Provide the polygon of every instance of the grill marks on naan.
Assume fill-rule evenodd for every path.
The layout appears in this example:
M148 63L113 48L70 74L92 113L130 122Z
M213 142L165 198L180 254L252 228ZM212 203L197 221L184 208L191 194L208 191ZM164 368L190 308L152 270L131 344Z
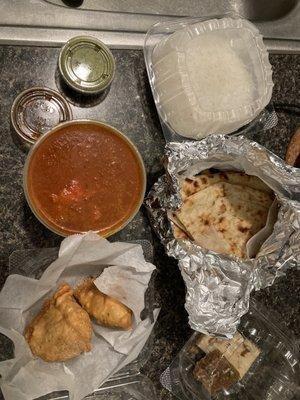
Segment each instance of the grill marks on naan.
M189 180L185 180L182 188L183 204L171 219L177 226L174 231L174 237L183 238L185 234L193 239L200 246L219 253L236 255L241 258L246 258L246 245L249 239L265 226L267 220L268 212L273 200L273 193L264 183L254 176L249 176L243 173L231 172L212 174L206 172ZM198 181L198 185L193 184Z
M181 196L183 200L189 196L219 182L230 183L243 186L244 187L248 187L272 194L272 191L265 183L255 176L248 175L243 172L231 171L227 171L215 173L211 173L209 170L205 170L199 175L195 176L191 178L185 178L182 183L181 192Z

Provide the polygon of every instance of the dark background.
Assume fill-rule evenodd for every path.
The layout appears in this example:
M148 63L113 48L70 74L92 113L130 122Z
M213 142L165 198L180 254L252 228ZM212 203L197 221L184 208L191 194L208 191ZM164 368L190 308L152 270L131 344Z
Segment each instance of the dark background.
M26 156L26 152L15 139L10 123L10 108L15 97L23 90L33 86L47 86L54 89L62 88L57 71L57 60L59 49L9 46L0 46L0 225L0 282L2 287L8 274L8 256L15 250L26 248L58 247L62 238L52 233L39 223L28 207L24 198L22 186L22 170ZM138 147L144 159L148 176L148 190L163 171L161 160L163 154L164 140L148 82L142 52L135 50L113 50L117 67L116 76L106 97L97 105L94 99L85 100L80 96L75 97L70 93L65 93L69 100L78 105L72 106L74 118L92 118L110 123L130 137ZM162 308L155 330L154 346L149 360L143 369L143 373L150 377L156 388L160 400L174 399L159 383L159 377L191 334L184 306L185 289L176 262L165 255L162 247L151 231L144 210L141 210L135 219L121 232L114 237L115 240L147 239L153 242L155 249L155 264L158 270L155 281L156 293L156 301L160 303ZM299 104L300 55L271 55L270 60L273 66L275 85L273 95L273 101L278 113L279 122L277 126L269 131L256 134L253 138L279 156L284 158L287 145L296 127L300 125ZM285 328L299 339L300 333L299 318L300 282L299 273L291 269L286 277L278 279L275 285L252 295L267 307L270 312L276 314ZM11 348L4 337L0 337L1 351L1 360L12 356Z

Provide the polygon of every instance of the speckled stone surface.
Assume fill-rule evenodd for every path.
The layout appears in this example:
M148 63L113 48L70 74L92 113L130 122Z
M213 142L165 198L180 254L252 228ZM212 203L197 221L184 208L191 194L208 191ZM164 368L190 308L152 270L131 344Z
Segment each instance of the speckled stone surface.
M0 255L0 284L4 284L8 271L8 258L11 252L17 249L59 246L61 238L50 232L39 223L29 209L24 198L22 187L22 169L27 153L16 143L10 123L10 107L17 94L24 89L34 86L63 87L57 72L57 57L60 49L50 48L32 48L1 46L0 51L0 189ZM162 172L161 158L163 154L164 141L147 79L142 53L138 51L115 50L117 70L115 79L110 90L99 104L93 100L84 101L68 92L66 96L71 100L74 118L92 118L105 121L117 127L135 142L144 159L148 176L148 189ZM185 288L175 261L165 256L162 247L151 233L146 216L142 209L137 218L114 239L129 240L143 238L153 241L155 246L155 263L158 269L156 280L157 299L162 307L158 322L155 328L154 346L150 358L142 371L151 378L156 388L159 400L170 400L175 398L159 384L159 377L191 334L184 308ZM296 126L300 124L300 109L291 106L299 104L300 55L271 55L271 62L274 68L274 80L275 84L273 100L278 111L279 121L277 126L269 131L256 134L253 138L281 157L285 154L287 144ZM289 271L286 277L277 281L274 286L254 294L254 297L266 305L271 312L276 312L284 326L299 339L300 335L299 317L300 309L300 278L296 271ZM3 347L8 342L2 339Z

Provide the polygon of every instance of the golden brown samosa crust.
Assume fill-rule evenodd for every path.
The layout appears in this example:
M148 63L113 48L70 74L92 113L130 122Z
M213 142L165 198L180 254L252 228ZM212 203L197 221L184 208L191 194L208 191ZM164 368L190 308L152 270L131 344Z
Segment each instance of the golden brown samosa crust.
M77 300L90 316L94 318L98 324L108 327L128 330L132 328L132 311L126 306L112 297L104 294L100 291L98 289L93 282L94 278L88 278L81 282L74 292L74 295Z
M47 361L64 361L77 356L83 352L91 351L91 343L92 328L90 319L88 315L73 298L73 290L68 284L62 284L58 290L51 299L46 300L41 310L25 329L25 337L30 347L33 354L38 356Z

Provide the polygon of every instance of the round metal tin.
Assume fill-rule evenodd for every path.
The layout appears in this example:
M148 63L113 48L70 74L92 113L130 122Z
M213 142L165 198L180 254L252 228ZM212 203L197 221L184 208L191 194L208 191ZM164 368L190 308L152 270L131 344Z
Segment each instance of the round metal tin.
M70 39L62 48L59 57L58 63L60 72L65 82L76 91L86 94L98 94L105 90L111 83L113 79L115 71L115 62L112 54L106 45L96 38L89 36L80 36Z
M14 128L19 137L28 143L32 144L36 142L41 136L49 131L59 124L67 121L72 120L72 112L69 105L62 95L54 90L44 87L33 87L20 93L14 101L11 110L11 121Z

